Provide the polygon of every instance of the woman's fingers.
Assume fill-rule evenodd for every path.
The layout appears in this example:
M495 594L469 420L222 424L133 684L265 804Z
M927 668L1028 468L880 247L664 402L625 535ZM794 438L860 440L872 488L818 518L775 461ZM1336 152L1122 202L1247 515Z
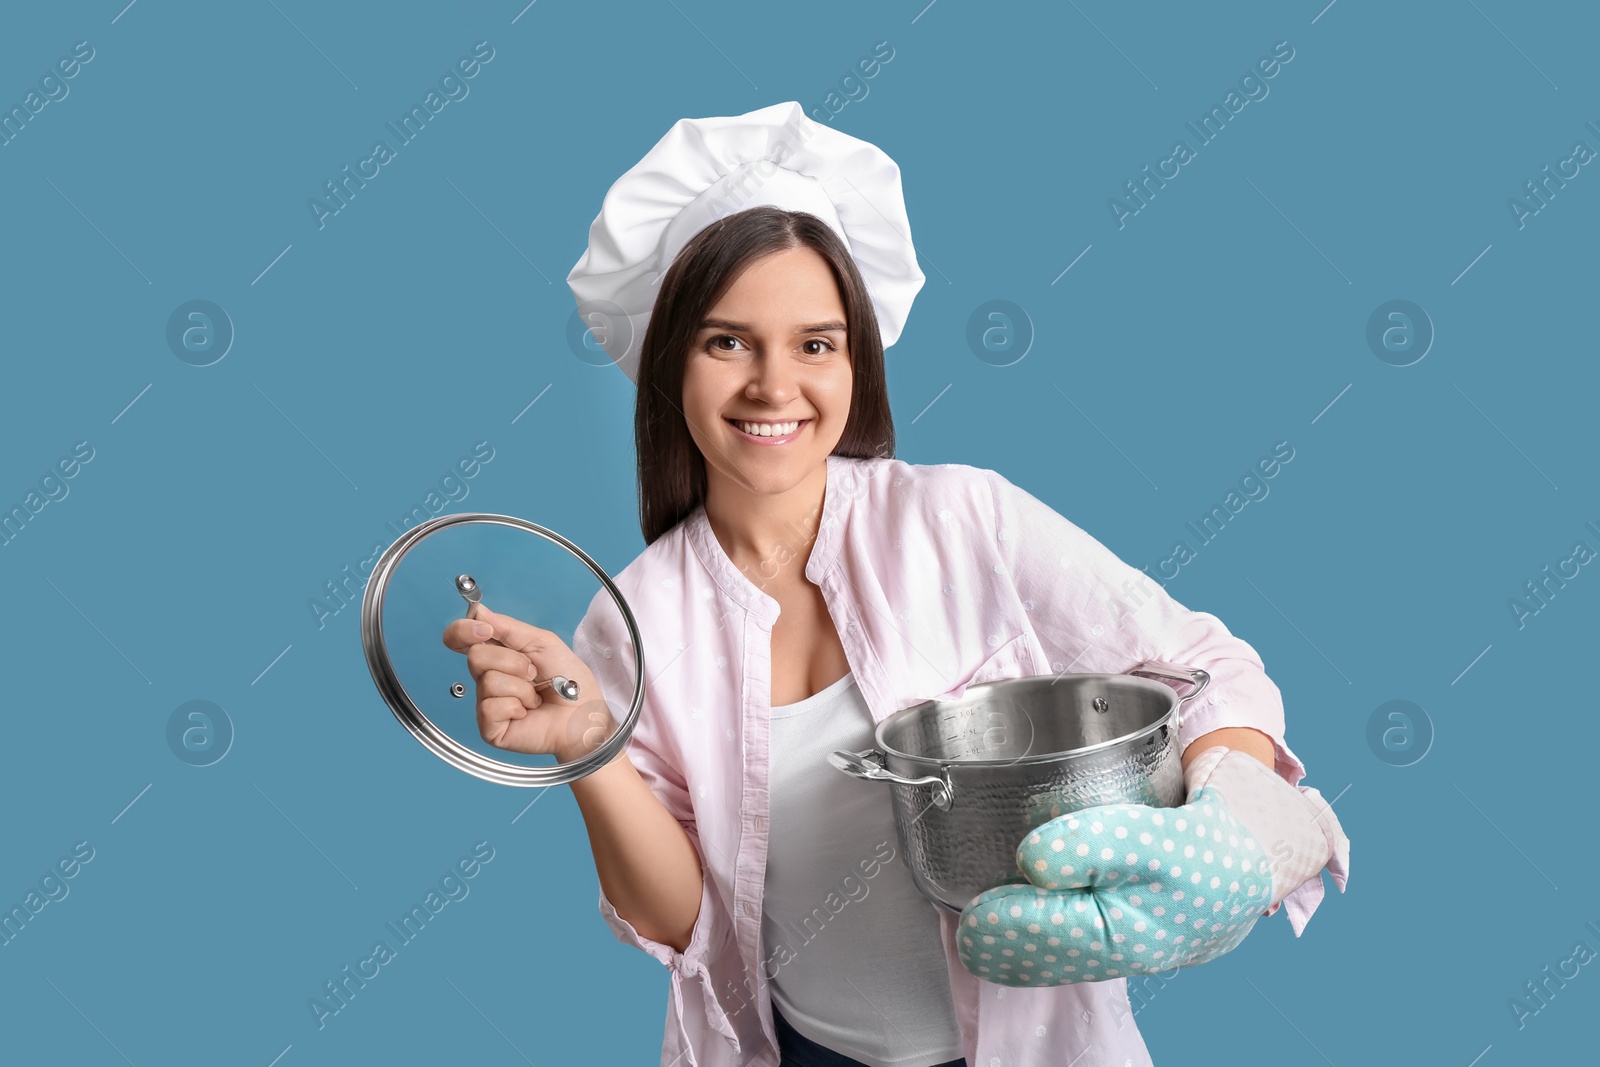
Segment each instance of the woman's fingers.
M469 671L475 679L479 679L487 672L496 672L514 679L531 680L532 663L523 653L495 644L476 644L467 650L467 662Z
M598 699L599 686L586 666L555 633L490 610L479 603L471 605L467 618L453 620L446 627L442 638L447 647L465 654L469 670L477 685L477 719L481 737L497 747L528 753L563 753L581 741L585 753L609 735L602 729L607 713L575 715L576 705L557 694L552 700L535 687L534 679L559 673L574 679L589 702ZM601 735L591 743L590 734Z
M481 697L477 704L477 716L480 734L489 743L499 745L505 733L512 723L525 717L529 713L517 697Z
M477 680L478 698L516 698L523 708L531 710L539 707L543 702L540 696L533 688L533 684L524 677L519 677L491 669L483 673Z
M520 651L534 651L551 643L556 635L510 616L496 613L478 603L470 606L468 617L452 620L443 631L443 643L454 651L465 652L475 646L486 643L495 643ZM489 628L480 632L483 627Z
M489 626L489 632L480 635L477 631L479 625L489 625L475 618L468 617L452 620L443 631L443 643L451 650L464 653L474 646L493 639L493 628Z

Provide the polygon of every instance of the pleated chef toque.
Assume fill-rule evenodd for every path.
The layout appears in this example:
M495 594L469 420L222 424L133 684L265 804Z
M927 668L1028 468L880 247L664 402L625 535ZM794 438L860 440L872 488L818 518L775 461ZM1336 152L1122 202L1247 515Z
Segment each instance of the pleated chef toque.
M567 278L585 323L613 361L637 384L641 344L661 280L681 249L707 225L744 209L765 205L811 213L830 225L851 253L870 293L885 349L897 340L925 276L917 265L897 164L878 147L808 118L800 104L790 100L736 116L678 120L644 157L611 186L589 231L589 245Z

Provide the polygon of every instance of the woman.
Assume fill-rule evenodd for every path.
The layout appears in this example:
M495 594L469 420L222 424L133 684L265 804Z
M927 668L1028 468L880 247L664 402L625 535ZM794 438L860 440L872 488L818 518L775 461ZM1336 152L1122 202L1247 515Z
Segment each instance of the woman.
M976 961L958 947L957 919L918 896L898 852L888 791L840 774L821 759L826 750L870 746L873 726L896 709L988 680L1065 671L1123 672L1141 660L1165 659L1206 668L1213 681L1184 718L1185 761L1217 745L1248 754L1293 783L1304 769L1283 743L1282 699L1252 649L1211 616L1188 611L1156 587L1130 616L1123 583L1143 579L1090 536L994 472L956 464L917 466L894 459L881 325L857 259L830 223L810 214L767 205L728 214L696 231L661 279L640 350L636 423L644 552L615 577L650 652L644 707L624 753L572 786L587 826L601 888L599 910L618 938L651 954L672 970L662 1065L806 1065L1149 1064L1122 979L1019 988L976 977ZM450 628L446 642L465 652L478 687L479 730L496 747L572 759L594 746L615 723L603 706L627 707L634 688L626 628L602 591L567 647L557 635L482 608ZM534 680L559 673L579 681L585 705L534 688Z

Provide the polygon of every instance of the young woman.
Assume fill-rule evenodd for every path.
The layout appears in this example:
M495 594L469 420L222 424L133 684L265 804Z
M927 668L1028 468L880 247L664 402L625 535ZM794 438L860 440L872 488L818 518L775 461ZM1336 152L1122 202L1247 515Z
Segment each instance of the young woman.
M1184 718L1185 760L1217 744L1246 752L1294 782L1304 769L1283 744L1282 701L1253 650L1210 615L1188 611L1070 522L993 472L960 465L916 466L895 459L879 332L860 274L832 229L811 216L763 206L720 219L689 243L666 276L643 343L636 422L644 552L616 577L650 653L645 703L625 753L572 786L588 829L601 887L600 910L619 939L648 951L673 971L662 1063L927 1067L934 1064L1148 1064L1122 980L1016 990L976 979L956 954L953 919L919 896L899 858L888 791L847 777L824 762L827 750L870 746L874 723L903 706L987 680L1066 670L1122 672L1144 659L1169 659L1211 671L1212 683ZM532 680L562 673L619 709L633 694L632 652L610 596L600 593L567 648L557 635L487 610L452 625L450 643L468 652L483 737L501 748L575 758L603 736L582 717L594 709L534 689ZM1137 611L1127 612L1127 582L1146 590Z

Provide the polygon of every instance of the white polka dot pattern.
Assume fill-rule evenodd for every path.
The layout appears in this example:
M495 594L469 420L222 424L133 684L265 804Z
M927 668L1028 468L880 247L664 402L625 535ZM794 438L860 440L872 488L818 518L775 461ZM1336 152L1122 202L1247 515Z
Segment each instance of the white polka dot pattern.
M1005 986L1044 987L1128 977L1206 962L1233 949L1253 927L1273 889L1262 848L1228 810L1217 791L1206 787L1178 809L1116 804L1094 807L1052 819L1027 836L1017 849L1017 863L1030 882L997 886L973 898L959 915L958 954L964 966L979 978Z

